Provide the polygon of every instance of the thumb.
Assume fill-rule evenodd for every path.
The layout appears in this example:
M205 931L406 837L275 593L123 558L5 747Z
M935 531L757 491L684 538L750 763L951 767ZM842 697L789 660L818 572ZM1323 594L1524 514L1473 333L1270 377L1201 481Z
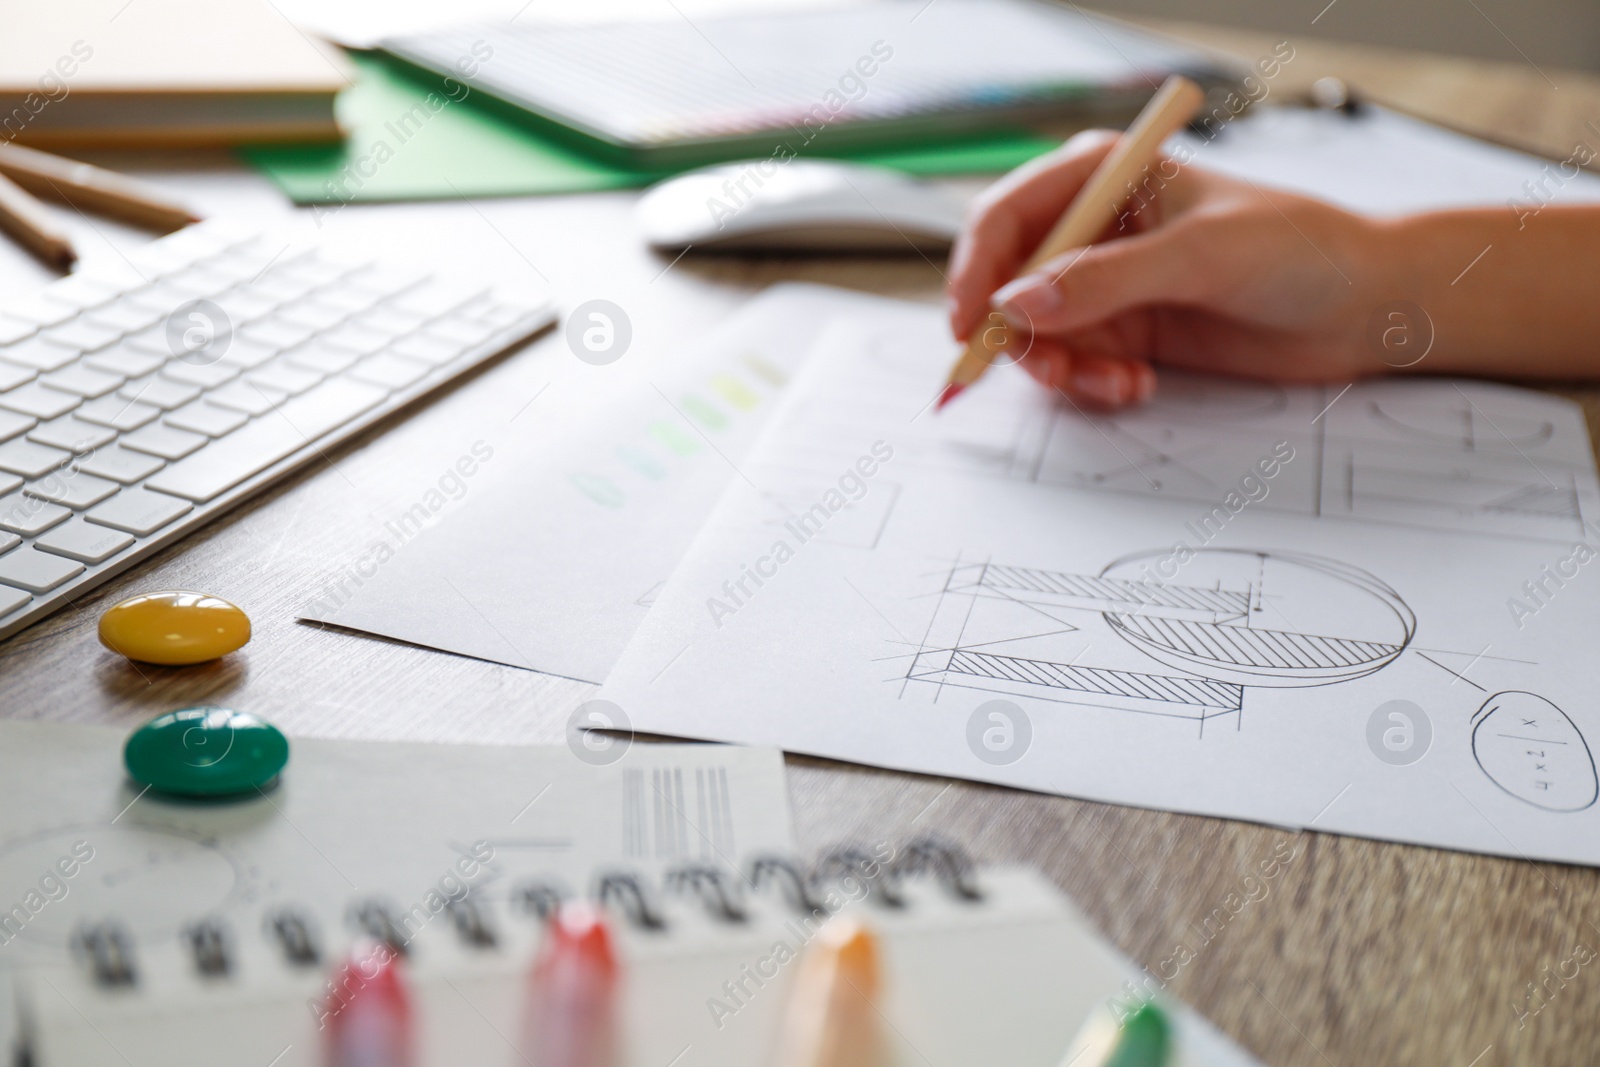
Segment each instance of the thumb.
M1114 240L1065 253L998 290L992 301L1014 328L1047 334L1064 334L1084 329L1147 305L1200 302L1207 289L1209 267L1202 246L1188 226L1177 224L1148 233Z

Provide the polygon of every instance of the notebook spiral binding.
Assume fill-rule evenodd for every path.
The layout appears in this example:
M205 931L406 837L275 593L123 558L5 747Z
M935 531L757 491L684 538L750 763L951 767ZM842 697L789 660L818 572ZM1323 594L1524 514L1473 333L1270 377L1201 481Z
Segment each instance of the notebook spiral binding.
M804 917L819 918L828 916L827 889L850 883L869 901L893 911L908 907L905 881L929 875L955 900L971 903L985 899L971 860L959 847L932 835L911 840L885 858L860 846L842 846L826 851L809 867L786 855L755 855L741 871L699 862L668 868L661 877L659 895L646 877L634 871L610 869L597 872L589 896L602 907L615 911L630 926L644 933L667 933L673 925L662 898L693 900L713 922L738 926L752 915L747 898L769 894L773 884L789 909ZM72 953L101 987L132 987L137 981L133 936L120 923L109 919L81 925L71 938ZM263 932L289 966L299 968L318 966L324 956L315 922L305 912L289 905L267 913ZM231 931L220 916L208 916L185 925L179 934L198 974L208 978L226 978L233 968L234 949ZM352 930L388 946L399 957L410 955L410 939L397 909L384 899L364 898L351 903L345 915ZM481 890L473 889L447 906L459 943L473 950L494 950L502 940L491 920ZM507 896L511 909L543 923L575 896L561 884L532 879L513 886Z

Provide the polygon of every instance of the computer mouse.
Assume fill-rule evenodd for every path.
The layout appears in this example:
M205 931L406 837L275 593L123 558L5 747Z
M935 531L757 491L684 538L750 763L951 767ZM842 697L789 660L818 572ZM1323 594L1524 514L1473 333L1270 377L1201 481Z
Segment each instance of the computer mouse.
M841 161L777 157L709 166L673 177L649 189L636 206L636 220L647 243L661 250L677 251L692 247L705 250L941 252L951 245L962 223L964 204L945 191L888 168Z

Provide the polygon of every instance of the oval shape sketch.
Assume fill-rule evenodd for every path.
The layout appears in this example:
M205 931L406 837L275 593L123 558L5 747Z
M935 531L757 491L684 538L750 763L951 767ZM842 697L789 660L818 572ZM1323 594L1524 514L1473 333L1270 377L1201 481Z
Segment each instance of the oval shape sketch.
M1574 812L1589 808L1600 794L1600 782L1588 744L1571 719L1549 699L1525 691L1507 691L1492 695L1473 717L1472 750L1479 767L1490 780L1513 797L1551 812Z
M1394 660L1407 646L1415 630L1415 617L1396 591L1362 569L1324 557L1248 549L1197 549L1181 564L1170 549L1136 554L1111 563L1100 576L1125 590L1121 601L1137 607L1103 612L1103 617L1118 635L1158 662L1213 680L1263 687L1308 687L1348 681L1373 673Z

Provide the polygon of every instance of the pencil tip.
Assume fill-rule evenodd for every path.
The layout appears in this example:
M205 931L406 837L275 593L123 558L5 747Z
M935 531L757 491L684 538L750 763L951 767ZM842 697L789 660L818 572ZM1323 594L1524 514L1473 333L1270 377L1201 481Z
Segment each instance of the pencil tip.
M936 412L941 410L958 395L963 391L964 386L953 382L946 385L937 400L935 406Z

